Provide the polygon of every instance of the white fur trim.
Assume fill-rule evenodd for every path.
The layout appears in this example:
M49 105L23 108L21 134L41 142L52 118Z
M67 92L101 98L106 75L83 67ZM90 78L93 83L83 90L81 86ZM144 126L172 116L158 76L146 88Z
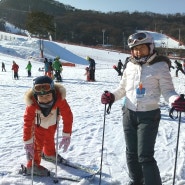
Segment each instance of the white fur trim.
M24 144L32 144L33 142L33 138L30 139L26 141L24 141Z

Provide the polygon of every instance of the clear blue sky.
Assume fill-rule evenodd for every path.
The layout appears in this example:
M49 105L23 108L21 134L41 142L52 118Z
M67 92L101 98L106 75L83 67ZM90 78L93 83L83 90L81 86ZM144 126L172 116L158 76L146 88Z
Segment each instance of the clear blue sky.
M87 10L94 10L103 12L107 12L112 11L112 12L121 11L127 11L132 12L136 11L143 12L148 11L156 13L166 14L171 13L171 14L178 13L185 13L185 0L56 0L64 4L70 5L78 9Z

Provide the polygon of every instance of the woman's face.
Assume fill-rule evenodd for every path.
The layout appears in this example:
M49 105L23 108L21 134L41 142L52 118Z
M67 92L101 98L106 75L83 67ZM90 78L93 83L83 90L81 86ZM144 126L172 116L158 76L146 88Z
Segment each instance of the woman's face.
M149 55L149 49L147 45L146 44L142 44L142 45L135 46L132 50L132 53L134 57L141 58Z
M47 103L51 102L53 98L52 93L48 93L50 94L41 95L37 95L37 100L38 98L39 103Z

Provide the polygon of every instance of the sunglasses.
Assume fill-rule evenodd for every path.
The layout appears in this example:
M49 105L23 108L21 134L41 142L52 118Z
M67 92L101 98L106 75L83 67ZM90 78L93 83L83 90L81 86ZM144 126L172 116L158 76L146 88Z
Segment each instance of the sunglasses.
M53 87L51 84L45 83L43 84L35 84L34 87L34 92L38 95L43 95L48 94L52 91Z
M146 39L147 39L147 35L144 33L138 33L131 35L128 39L128 44L131 45L129 44L134 44L138 42L138 41L142 41Z

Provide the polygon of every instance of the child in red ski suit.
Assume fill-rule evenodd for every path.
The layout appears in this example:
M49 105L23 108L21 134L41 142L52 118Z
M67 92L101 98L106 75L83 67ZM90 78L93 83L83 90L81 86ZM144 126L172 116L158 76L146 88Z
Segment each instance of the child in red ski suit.
M25 146L26 153L28 161L27 164L27 173L31 175L32 166L33 162L32 159L34 159L34 163L33 170L34 175L47 176L49 175L49 171L44 167L40 165L41 161L41 156L44 156L44 160L45 159L52 162L56 162L56 155L54 138L57 127L58 120L61 115L63 122L63 130L62 139L59 145L59 148L63 147L65 153L70 143L70 139L72 131L72 127L73 117L70 107L66 100L66 91L64 87L60 84L54 84L53 80L47 76L37 77L34 81L33 88L27 91L25 95L26 109L24 115L23 139ZM62 158L59 154L57 157L59 161Z

